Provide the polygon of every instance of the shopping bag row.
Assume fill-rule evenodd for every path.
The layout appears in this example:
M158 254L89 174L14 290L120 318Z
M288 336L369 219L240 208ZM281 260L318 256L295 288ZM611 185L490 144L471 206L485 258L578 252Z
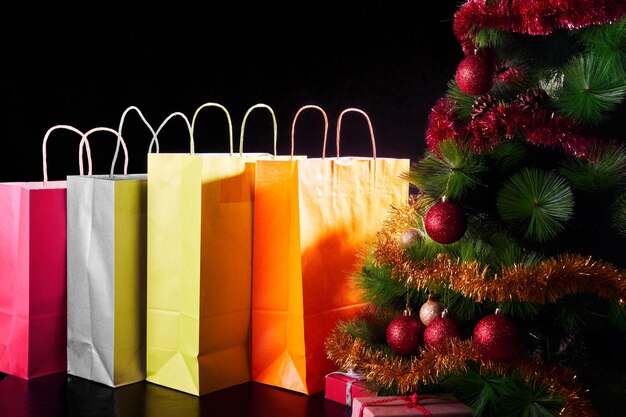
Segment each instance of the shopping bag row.
M343 156L314 158L298 155L246 154L232 152L216 154L174 153L147 152L147 174L112 174L118 149L123 149L126 168L128 155L125 141L120 129L96 128L84 133L64 124L50 129L44 138L44 182L0 183L0 371L27 379L63 372L113 387L147 381L198 396L251 380L307 394L324 390L324 376L335 369L324 353L324 341L339 321L351 318L365 306L351 279L392 207L407 203L409 159L377 156L373 126L367 113L355 108L344 109L337 121L337 149L343 114L357 112L368 125L373 156ZM119 142L109 175L92 175L90 171L67 176L65 181L46 181L45 144L57 128L78 132L81 163L85 149L89 166L89 135L96 131L108 131ZM328 117L320 106L306 105L295 113L292 130L300 111L314 109L322 115L325 145L328 126ZM147 124L153 136L152 148L166 119L156 131ZM271 107L261 104L249 108L266 108L276 122ZM224 107L213 103L197 108L218 107L228 114Z

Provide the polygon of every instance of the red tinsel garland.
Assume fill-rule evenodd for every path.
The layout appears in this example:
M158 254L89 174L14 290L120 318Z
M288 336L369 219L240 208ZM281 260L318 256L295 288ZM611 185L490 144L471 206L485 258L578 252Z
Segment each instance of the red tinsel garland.
M433 108L429 117L426 132L426 140L429 150L436 154L439 143L448 139L452 139L469 147L473 152L478 153L492 149L500 142L517 136L521 136L531 143L539 146L552 147L559 147L566 153L581 158L587 158L591 149L598 143L599 139L574 122L556 114L550 114L544 109L525 108L518 103L514 102L495 106L486 110L480 117L461 126L452 101L443 98Z
M463 49L466 54L472 53L476 47L474 43L474 37L477 31L483 28L494 29L532 35L547 35L557 30L573 30L596 24L607 24L617 20L626 13L626 0L497 0L493 1L481 0L469 0L461 6L454 16L453 30Z
M431 152L437 154L437 150L439 143L445 140L459 137L460 127L458 125L456 113L453 102L442 97L433 107L428 118L427 128L425 136L427 145Z

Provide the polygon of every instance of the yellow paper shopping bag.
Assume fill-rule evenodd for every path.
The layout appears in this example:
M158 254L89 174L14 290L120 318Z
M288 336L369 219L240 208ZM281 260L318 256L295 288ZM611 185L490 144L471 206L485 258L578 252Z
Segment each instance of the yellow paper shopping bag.
M192 121L192 132L201 109L216 108L223 110L227 118L230 135L230 153L194 153L194 134L191 135L190 154L150 154L148 160L148 278L147 319L147 381L196 395L204 394L245 382L250 381L250 331L253 201L254 195L254 166L257 159L277 157L269 154L247 154L243 152L243 135L246 119L251 110L264 107L270 111L274 127L274 151L276 147L276 119L270 107L262 104L250 107L242 123L239 155L232 151L232 122L227 109L216 103L205 103L197 109Z
M409 195L408 183L400 178L409 171L410 163L408 159L381 158L377 155L372 125L367 113L350 107L341 113L337 122L337 157L325 158L325 142L321 158L310 158L299 160L260 160L256 166L253 268L252 329L252 380L311 395L324 389L325 375L334 370L334 365L325 357L324 342L338 321L353 317L364 305L352 282L352 276L392 207L407 202ZM349 112L361 113L366 119L370 130L373 153L372 157L339 157L341 119Z

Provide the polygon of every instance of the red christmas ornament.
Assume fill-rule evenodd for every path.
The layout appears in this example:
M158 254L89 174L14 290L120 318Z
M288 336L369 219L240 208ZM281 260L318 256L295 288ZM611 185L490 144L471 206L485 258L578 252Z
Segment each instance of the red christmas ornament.
M410 355L415 354L423 343L424 326L418 318L411 315L410 309L407 309L402 316L398 316L391 321L387 327L386 332L386 337L387 343L394 352L400 355Z
M427 325L424 331L424 344L427 346L431 346L440 349L444 347L448 340L462 337L458 323L453 318L449 317L445 309L441 316L434 319Z
M464 234L467 228L467 217L463 209L457 205L451 202L444 200L430 207L424 219L425 229L429 237L436 242L443 244L448 244L453 243L460 239Z
M480 95L484 94L491 89L493 81L493 67L490 61L479 55L469 55L460 62L457 68L455 78L460 89L467 94L474 95Z
M511 359L517 352L519 348L519 332L515 323L509 318L501 314L497 308L495 313L481 319L474 328L472 342L476 349L483 358L498 361L505 361Z

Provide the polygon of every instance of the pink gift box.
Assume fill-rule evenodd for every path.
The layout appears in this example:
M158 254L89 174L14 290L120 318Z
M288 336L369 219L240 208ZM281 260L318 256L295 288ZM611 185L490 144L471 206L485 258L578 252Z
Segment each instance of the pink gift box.
M376 393L367 388L362 376L358 374L352 373L333 372L327 375L325 379L325 398L351 407L353 398L362 397L370 397L378 395Z
M430 395L418 396L414 394L410 398L407 396L401 396L361 397L353 399L352 417L378 417L382 416L389 417L412 416L439 417L471 417L471 408L460 402L453 400L443 399Z

